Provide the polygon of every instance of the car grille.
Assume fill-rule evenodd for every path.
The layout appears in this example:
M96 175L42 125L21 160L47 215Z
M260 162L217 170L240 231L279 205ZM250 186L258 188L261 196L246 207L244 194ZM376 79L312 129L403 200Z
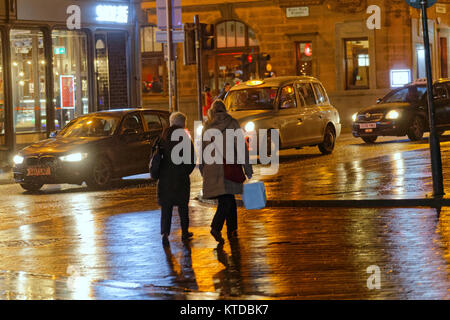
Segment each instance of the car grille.
M26 165L29 166L40 166L51 167L56 165L57 164L57 160L55 157L51 156L45 156L41 157L30 157L26 159Z
M360 114L357 116L357 120L359 121L368 122L381 121L383 118L384 114L382 113L374 113L372 114L369 113L365 114Z

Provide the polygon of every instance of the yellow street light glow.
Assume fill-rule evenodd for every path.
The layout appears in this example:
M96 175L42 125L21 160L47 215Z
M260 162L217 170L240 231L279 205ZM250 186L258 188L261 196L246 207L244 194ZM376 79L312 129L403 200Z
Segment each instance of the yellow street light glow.
M355 122L357 118L357 113L355 113L352 115L352 119L354 123Z
M250 80L245 83L249 86L255 86L260 85L264 83L264 81L260 80Z

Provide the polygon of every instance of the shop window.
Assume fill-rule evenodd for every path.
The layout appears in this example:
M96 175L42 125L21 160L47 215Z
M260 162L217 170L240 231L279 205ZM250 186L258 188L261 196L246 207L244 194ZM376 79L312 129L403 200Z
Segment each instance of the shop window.
M31 30L19 30L15 29L10 31L11 45L11 65L12 83L13 101L14 119L16 132L42 132L46 130L46 119L45 64L43 32Z
M256 38L254 31L243 23L238 21L231 20L229 21L222 22L216 25L216 38L217 48L230 48L237 47L254 46L258 46L258 42Z
M354 39L350 40L345 40L345 51L346 85L346 89L365 89L369 88L369 68L370 64L369 49L369 41L366 39Z
M162 43L160 43L156 42L156 38L155 34L157 30L158 29L154 26L147 26L141 28L141 51L142 53L147 52L163 52Z
M87 36L83 32L59 30L52 31L53 53L54 100L56 113L55 116L55 126L57 130L61 129L72 120L80 115L88 113L89 109L88 98L88 79L87 56Z
M5 143L4 137L5 131L5 114L4 95L4 81L3 72L2 47L3 43L1 37L1 33L0 35L0 145L4 145Z
M157 28L153 26L147 26L142 28L141 29L141 41L142 63L142 90L144 94L160 94L164 92L164 80L166 72L166 65L164 61L163 44L156 42L155 33Z
M296 71L297 75L312 76L313 74L313 59L312 42L295 42L296 50Z

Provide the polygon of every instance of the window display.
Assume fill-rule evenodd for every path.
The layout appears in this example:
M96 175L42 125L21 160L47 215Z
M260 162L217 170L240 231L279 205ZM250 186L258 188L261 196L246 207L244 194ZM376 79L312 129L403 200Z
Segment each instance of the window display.
M57 130L61 129L69 122L80 115L88 113L88 80L87 57L87 36L83 32L59 30L52 31L53 53L54 98L55 106L55 126Z
M10 34L11 40L11 69L13 82L12 84L13 100L14 120L16 132L34 132L45 131L46 123L45 64L43 32L35 30L21 30L13 29Z

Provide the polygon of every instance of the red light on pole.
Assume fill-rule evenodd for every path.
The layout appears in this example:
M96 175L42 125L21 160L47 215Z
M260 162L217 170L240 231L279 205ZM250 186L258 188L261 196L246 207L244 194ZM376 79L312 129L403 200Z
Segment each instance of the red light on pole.
M251 63L252 63L253 59L252 55L249 54L248 57L248 62Z
M305 45L305 49L304 51L305 55L309 57L310 55L311 57L312 53L311 47L309 43L306 43Z

